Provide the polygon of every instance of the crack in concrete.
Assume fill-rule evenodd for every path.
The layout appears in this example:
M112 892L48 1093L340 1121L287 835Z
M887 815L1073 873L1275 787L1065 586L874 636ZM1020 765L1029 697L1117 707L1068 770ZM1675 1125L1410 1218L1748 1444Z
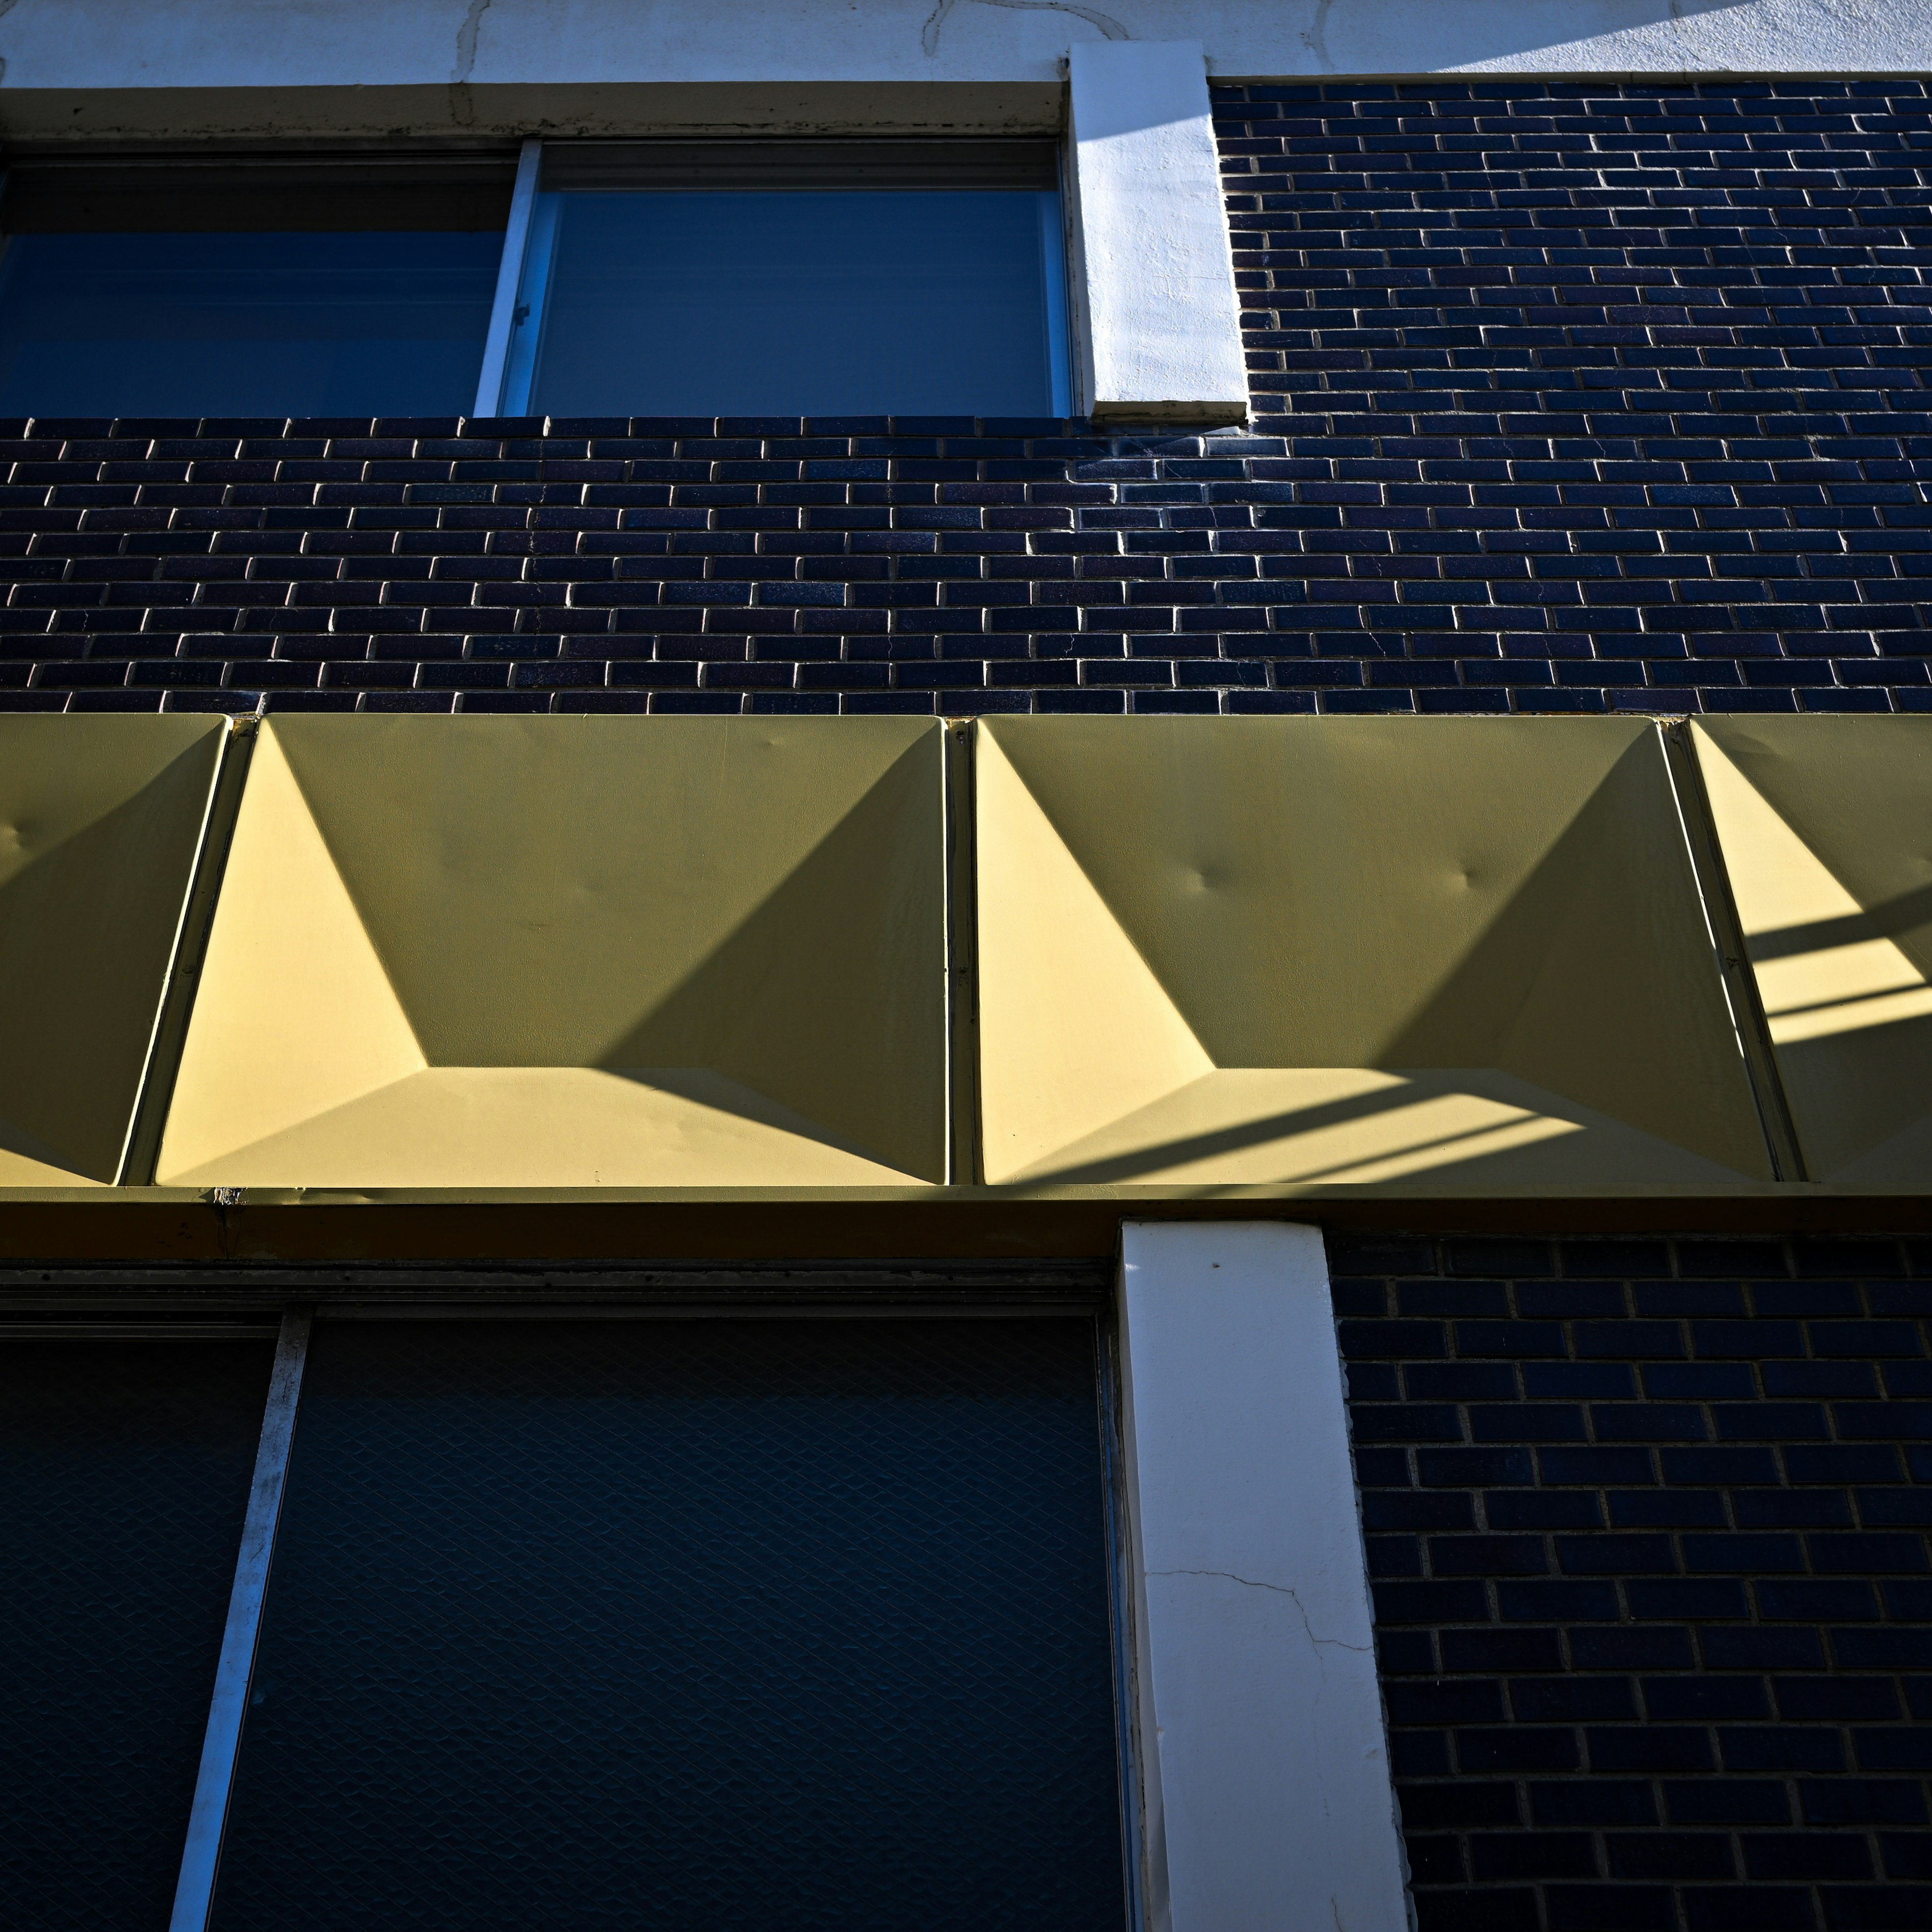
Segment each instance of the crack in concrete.
M470 0L465 16L458 29L456 40L457 64L452 84L466 84L473 70L478 54L478 44L483 16L492 4L492 0Z
M1336 70L1326 43L1328 17L1334 0L1318 0L1313 18L1309 28L1301 31L1299 37L1315 58L1319 71L1331 74Z
M4 18L17 3L17 0L0 0L0 18ZM7 70L7 62L4 58L0 58L0 83L4 83Z
M1175 1569L1147 1571L1148 1576L1192 1576L1220 1578L1249 1587L1284 1595L1293 1601L1310 1641L1314 1645L1337 1647L1359 1654L1368 1654L1372 1646L1351 1645L1340 1640L1318 1636L1313 1632L1307 1613L1297 1592L1291 1587L1271 1584L1222 1570L1193 1569Z
M458 124L466 126L474 122L474 107L470 83L478 56L478 45L483 18L494 0L470 0L456 37L456 62L450 82L452 116Z
M1058 11L1079 18L1099 29L1109 40L1128 40L1131 37L1125 26L1098 10L1060 0L976 0L976 3L998 6L1011 10ZM941 28L962 0L938 0L922 32L922 45L927 58L936 55Z

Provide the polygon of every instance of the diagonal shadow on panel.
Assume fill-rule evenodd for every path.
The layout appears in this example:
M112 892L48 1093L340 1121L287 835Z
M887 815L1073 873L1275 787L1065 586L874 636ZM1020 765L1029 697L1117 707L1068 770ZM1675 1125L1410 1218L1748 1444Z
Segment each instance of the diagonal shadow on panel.
M1774 1053L1808 1167L1817 1178L1889 1185L1922 1184L1932 1160L1932 884L1924 884L1932 786L1923 720L1871 720L1906 730L1850 736L1839 719L1698 726L1697 748ZM1840 728L1823 733L1786 728L1816 722Z
M64 1172L37 1179L115 1180L153 1032L186 884L192 839L206 807L211 768L208 748L197 744L174 757L136 794L28 859L0 884L0 1005L14 1022L0 1029L0 1150ZM31 824L8 829L16 844L33 834Z
M930 865L908 828L920 823L914 807L929 779L921 747L903 753L766 898L597 1059L604 1070L665 1085L676 1069L710 1068L820 1126L826 1142L934 1182L944 1179L944 1126L925 1100L944 1081L944 1032L934 1024L944 996L943 932ZM704 1097L713 1106L730 1106L721 1083L706 1083ZM927 952L908 973L908 951Z
M1073 1149L1060 1163L1044 1162L1028 1171L1027 1179L1041 1184L1123 1184L1195 1164L1220 1161L1272 1144L1342 1129L1341 1139L1354 1142L1358 1152L1298 1168L1292 1178L1304 1183L1351 1177L1363 1167L1399 1163L1406 1172L1435 1172L1453 1160L1461 1173L1478 1143L1497 1132L1496 1124L1476 1124L1430 1134L1348 1136L1345 1130L1380 1120L1396 1124L1396 1118L1418 1105L1415 1083L1397 1077L1336 1099L1251 1114L1228 1125L1138 1142L1125 1153L1082 1160ZM1147 1109L1150 1129L1170 1128L1180 1110L1174 1095L1166 1105ZM1126 1130L1132 1117L1112 1126Z
M1397 1179L1457 1186L1558 1184L1588 1178L1724 1184L1742 1174L1768 1179L1766 1150L1748 1107L1720 982L1654 742L1646 736L1616 759L1530 868L1407 1011L1390 1013L1354 1065L1317 1065L1306 1048L1268 1064L1210 1060L1187 1033L1191 1057L1154 1056L1167 1070L1121 1108L997 1178L1045 1184L1359 1182ZM1069 851L1060 867L1094 896L1112 945L1145 953ZM1372 880L1363 886L1369 925L1336 949L1334 970L1345 970L1350 947L1376 943ZM1236 982L1248 1002L1273 997L1259 953ZM1348 901L1303 902L1303 919L1349 920ZM1180 1028L1193 1025L1186 998L1162 989ZM1128 1096L1132 1083L1107 1066L1098 1085ZM1089 983L1084 958L1061 966ZM1425 958L1442 939L1415 934ZM1051 874L1030 856L1035 889ZM1138 1032L1118 1042L1124 1054L1140 1043Z
M1682 946L1675 908L1654 887L1646 844L1629 836L1630 827L1661 804L1646 769L1654 755L1648 741L1639 740L1622 757L1435 994L1382 1045L1372 1064L1387 1070L1492 1066L1726 1167L1768 1178L1764 1148L1748 1118L1716 1100L1738 1067L1713 948Z
M506 861L490 819L470 813L457 846L442 820L386 827L338 852L298 766L271 732L258 752L163 1150L162 1178L192 1184L339 1186L873 1185L944 1178L945 1048L943 880L934 857L934 745L917 741L815 823L782 870L766 844L762 892L699 957L678 959L679 930L718 919L716 861L636 867L632 847L595 843L610 809L634 808L606 744L603 793L542 824ZM696 830L730 856L747 833L716 830L701 788L686 792L676 838ZM410 796L401 784L380 808L394 821ZM628 1025L620 1018L627 1001L649 1009ZM341 791L341 764L319 772Z

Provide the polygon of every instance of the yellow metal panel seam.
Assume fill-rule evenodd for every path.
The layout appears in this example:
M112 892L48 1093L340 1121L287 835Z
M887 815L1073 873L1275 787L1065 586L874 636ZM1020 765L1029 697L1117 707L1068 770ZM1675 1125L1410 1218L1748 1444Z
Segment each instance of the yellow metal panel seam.
M259 720L251 716L233 720L224 735L197 842L194 868L148 1059L116 1186L152 1186L162 1133L191 1016L194 1000L241 803Z
M1750 963L1735 897L1688 718L1660 723L1669 766L1693 864L1716 949L1776 1178L1797 1182L1808 1179L1790 1107L1780 1074L1756 975Z
M1932 1172L1932 718L1895 714L1873 717L1795 714L1700 717L1689 728L1779 1076L1808 1173L1822 1180L1920 1186Z
M984 1181L980 1113L975 882L976 823L974 775L978 728L976 720L947 720L945 737L946 888L946 960L948 1024L948 1184L970 1184Z

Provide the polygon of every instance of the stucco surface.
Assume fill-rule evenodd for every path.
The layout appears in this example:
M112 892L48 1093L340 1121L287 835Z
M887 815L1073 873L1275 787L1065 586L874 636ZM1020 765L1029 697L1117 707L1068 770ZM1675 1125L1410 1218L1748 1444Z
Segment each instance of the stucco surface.
M213 129L468 130L688 127L1008 126L1051 124L1058 117L1061 62L1076 41L1198 39L1216 78L1445 73L1604 74L1902 71L1932 64L1932 0L11 0L0 7L0 130L17 137Z

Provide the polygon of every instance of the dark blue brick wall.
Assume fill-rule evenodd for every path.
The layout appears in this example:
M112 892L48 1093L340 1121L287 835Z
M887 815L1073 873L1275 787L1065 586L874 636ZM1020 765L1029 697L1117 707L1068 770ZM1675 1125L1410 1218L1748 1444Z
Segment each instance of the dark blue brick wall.
M1097 438L1076 424L966 422L0 423L1 705L37 707L977 710L1932 709L1924 586L1932 581L1932 422L1922 374L1932 347L1931 106L1918 80L1661 86L1502 83L1228 88L1216 95L1257 412L1252 434Z
M1869 1932L1932 1925L1932 1561L1931 1242L1330 1238L1329 1246L1350 1396L1394 1756L1422 1932Z
M1291 438L1287 459L1254 460L1277 506L1254 508L1264 584L1286 578L1294 600L1270 610L1303 664L1346 688L1359 666L1370 694L1400 685L1426 708L1597 709L1915 709L1928 703L1924 605L1932 529L1924 495L1932 440L1923 375L1931 341L1931 124L1918 81L1625 88L1586 85L1251 89L1220 102L1238 273L1246 296L1256 428Z

